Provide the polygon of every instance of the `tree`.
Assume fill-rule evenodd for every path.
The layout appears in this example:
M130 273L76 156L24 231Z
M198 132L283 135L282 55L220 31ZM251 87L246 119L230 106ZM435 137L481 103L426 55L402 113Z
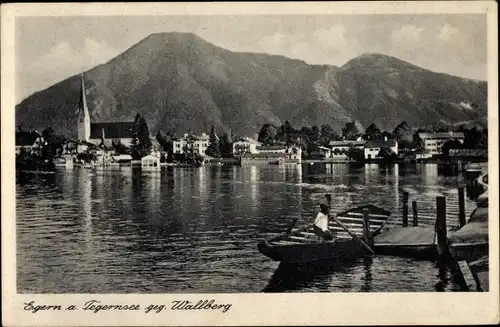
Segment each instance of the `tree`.
M135 159L139 159L151 153L152 145L151 138L148 126L145 118L137 114L135 118L133 126L132 153L132 157Z
M121 141L117 141L119 142L113 142L113 146L117 154L130 154L130 149L124 145Z
M484 128L481 133L480 140L479 138L478 144L478 148L483 149L488 149L488 129L486 128Z
M283 142L288 145L296 143L297 136L298 132L294 129L289 121L285 121L285 123L281 125L277 133L275 140Z
M369 127L365 130L365 134L363 135L363 139L368 140L378 140L382 139L382 133L378 126L374 123L373 123L368 126Z
M52 141L53 137L54 139L55 134L54 130L50 127L48 127L42 131L42 136L47 142Z
M405 139L402 139L398 141L398 148L401 149L409 149L413 148L413 142L409 141Z
M264 144L265 145L274 145L276 141L277 131L275 127L273 125L269 124L264 124L259 132L258 141Z
M172 138L173 136L173 132L168 130L167 134L164 134L160 129L156 135L156 139L158 142L161 148L161 150L167 152L167 158L173 158L173 142Z
M364 151L361 149L356 147L352 144L350 144L347 153L347 157L350 159L357 161L363 161L364 159Z
M487 149L488 147L488 131L486 128L482 130L478 130L475 126L471 129L466 129L464 132L464 148L472 149L476 148L483 149Z
M422 153L424 150L424 142L420 137L419 133L418 131L413 134L413 136L412 145L416 152L418 153Z
M447 156L449 155L449 151L453 149L461 149L462 147L462 143L456 139L454 140L450 140L444 143L441 149L442 154Z
M167 138L165 134L161 131L161 130L157 132L156 137L157 142L160 144L161 148L163 151L167 151L166 146L167 148Z
M395 127L392 133L394 138L399 142L403 141L404 140L412 142L412 134L411 127L404 121L403 121Z
M342 135L345 139L350 140L355 140L360 133L360 132L354 120L346 123L344 128L342 130Z
M158 142L157 138L150 135L150 138L152 146L152 150L156 152L161 151L163 150L163 146Z
M55 156L59 156L62 154L66 140L62 135L56 134L52 128L49 127L42 131L42 136L45 142L41 146L41 154L43 159L52 160Z
M133 151L136 151L137 145L138 147L139 140L138 136L139 126L140 119L141 117L139 113L137 113L134 120L133 126L133 130L132 147Z
M386 146L382 147L377 155L377 157L382 158L385 160L394 160L397 158L397 154L388 147L384 147Z
M324 146L328 146L330 141L333 140L335 132L332 127L328 124L325 124L321 126L320 131L320 144Z
M212 125L210 135L209 144L205 152L205 154L212 157L218 158L222 155L221 154L219 143L219 139L216 134L215 131L214 127Z
M221 157L226 158L232 158L233 156L232 142L231 142L227 133L224 133L221 137L219 142L219 146L221 154Z
M138 136L140 148L141 156L142 157L147 155L150 154L152 147L151 137L147 123L144 117L141 117L139 121L139 125Z
M320 129L317 127L319 126L313 125L310 130L309 139L312 143L316 144L319 142L320 134Z

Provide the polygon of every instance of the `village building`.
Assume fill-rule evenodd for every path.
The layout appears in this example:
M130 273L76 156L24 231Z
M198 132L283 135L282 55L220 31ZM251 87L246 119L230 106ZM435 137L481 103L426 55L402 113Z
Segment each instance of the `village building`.
M28 132L22 131L16 131L15 138L15 151L16 155L20 154L22 149L28 153L35 153L39 152L42 146L44 145L45 141L42 135L35 131Z
M438 155L442 154L442 147L446 142L450 141L457 140L462 143L464 142L464 134L460 132L455 132L449 131L451 132L431 133L419 133L419 137L422 139L424 147L424 154L431 155Z
M176 154L192 153L199 154L204 156L207 149L209 145L210 137L205 132L200 136L195 135L187 132L184 136L173 139L173 153Z
M348 155L349 149L352 147L362 150L364 149L365 141L360 138L357 140L350 140L330 141L329 143L330 147L329 158L337 160L348 160Z
M241 138L233 142L233 156L235 157L239 157L245 153L257 153L257 149L256 151L257 146L261 146L263 144L251 138L245 137L247 138Z
M364 158L367 160L378 159L382 159L384 158L379 156L381 149L385 148L392 152L394 155L398 155L398 142L393 139L389 139L388 140L386 136L383 141L376 141L372 140L368 141L364 144Z
M81 77L81 91L78 109L77 136L79 144L77 152L82 152L88 149L89 147L88 143L98 146L102 144L108 147L121 143L128 147L132 144L133 134L133 122L101 122L91 123L91 120L86 99L86 93L83 75Z
M302 149L298 146L275 145L271 146L265 146L261 145L255 147L255 152L250 152L244 153L241 157L241 164L264 163L273 163L277 164L288 163L302 163Z
M131 155L127 154L120 154L118 155L113 155L112 157L113 161L121 165L122 166L128 166L130 165L133 158Z
M262 146L257 146L255 149L256 152L254 153L282 153L284 154L286 152L287 148L287 146L283 145L273 145L269 146L261 145Z
M141 159L141 168L147 168L160 167L160 160L161 154L158 152L152 152L152 153L142 158Z

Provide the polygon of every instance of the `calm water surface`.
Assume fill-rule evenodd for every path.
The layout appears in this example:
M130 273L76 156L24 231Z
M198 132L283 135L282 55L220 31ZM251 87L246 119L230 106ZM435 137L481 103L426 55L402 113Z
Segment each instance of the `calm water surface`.
M463 184L461 177L438 177L436 165L382 166L375 164L355 166L345 164L306 165L247 167L164 168L160 172L133 170L92 172L86 169L61 170L53 176L18 179L16 187L17 235L17 292L34 293L84 293L269 292L366 292L389 291L460 291L460 286L454 283L448 270L435 263L388 256L377 256L346 263L333 263L326 266L281 266L259 253L256 246L258 242L284 231L297 216L302 223L313 221L317 203L327 192L332 194L332 211L337 212L362 204L371 203L382 206L394 212L394 224L398 223L403 191L409 191L411 199L421 200L421 211L432 210L435 196L445 195L450 204L457 203L457 185ZM472 211L473 205L467 201L467 214ZM456 224L455 218L450 218L450 224Z

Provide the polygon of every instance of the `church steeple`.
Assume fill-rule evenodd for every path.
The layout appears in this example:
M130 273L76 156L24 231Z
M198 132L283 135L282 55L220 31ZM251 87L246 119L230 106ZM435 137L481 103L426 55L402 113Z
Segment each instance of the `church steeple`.
M90 137L90 117L87 106L85 87L83 73L81 76L81 86L80 99L78 107L78 141L88 141Z

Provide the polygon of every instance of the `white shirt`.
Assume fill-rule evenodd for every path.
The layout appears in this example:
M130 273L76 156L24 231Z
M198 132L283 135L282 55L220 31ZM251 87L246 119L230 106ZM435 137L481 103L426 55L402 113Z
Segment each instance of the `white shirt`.
M328 216L320 212L319 212L315 220L314 225L315 225L324 231L327 231L328 229Z

